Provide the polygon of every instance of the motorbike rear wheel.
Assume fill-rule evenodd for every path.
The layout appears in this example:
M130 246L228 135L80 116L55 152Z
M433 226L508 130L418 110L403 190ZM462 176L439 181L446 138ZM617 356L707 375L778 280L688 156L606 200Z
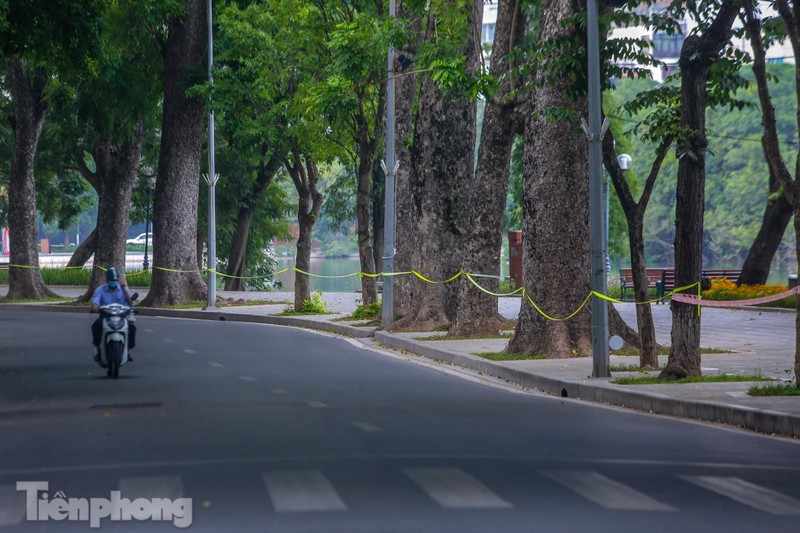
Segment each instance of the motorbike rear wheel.
M109 367L108 374L112 379L117 379L119 374L119 370L121 363L123 348L122 342L116 341L106 344L106 355L107 353Z

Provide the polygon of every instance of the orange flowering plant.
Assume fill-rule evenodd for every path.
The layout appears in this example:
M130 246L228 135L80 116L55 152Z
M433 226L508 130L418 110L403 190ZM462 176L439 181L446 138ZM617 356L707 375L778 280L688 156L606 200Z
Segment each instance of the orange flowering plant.
M756 285L746 285L738 286L726 278L716 280L712 280L712 286L708 291L703 291L702 296L704 299L729 301L740 300L745 300L763 297L781 293L788 290L788 286L778 284ZM791 297L761 305L771 307L777 307L794 308L796 305L796 295Z

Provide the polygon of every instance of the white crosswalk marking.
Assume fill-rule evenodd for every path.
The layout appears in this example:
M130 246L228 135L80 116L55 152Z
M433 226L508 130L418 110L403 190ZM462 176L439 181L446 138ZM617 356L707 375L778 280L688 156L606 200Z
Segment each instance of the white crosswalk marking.
M775 515L800 515L800 501L780 493L735 477L715 476L678 476L689 482L744 504Z
M608 478L596 472L588 471L575 471L569 470L557 471L548 470L540 472L560 484L576 492L585 498L607 509L618 510L653 511L675 511L673 507L659 502L632 488Z
M0 527L7 526L16 525L20 523L26 515L26 493L23 491L17 491L16 485L2 485L0 488Z
M130 499L143 498L147 499L156 498L177 499L183 497L183 487L181 478L178 476L152 476L150 477L138 477L122 478L119 482L119 489L121 497Z
M293 471L262 472L262 477L276 512L305 512L338 511L346 510L346 506L324 474L317 470L297 470Z
M513 506L498 496L479 481L460 469L450 468L407 468L403 471L434 500L444 507L451 508L509 508Z

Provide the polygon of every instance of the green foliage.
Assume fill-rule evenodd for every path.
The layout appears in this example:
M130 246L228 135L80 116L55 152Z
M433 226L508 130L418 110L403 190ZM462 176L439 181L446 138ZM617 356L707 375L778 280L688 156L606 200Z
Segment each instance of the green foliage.
M379 299L371 304L366 306L362 304L357 307L351 316L353 319L360 320L373 319L379 316L381 312L382 306L382 300Z
M741 375L719 374L717 375L691 376L677 380L659 379L656 375L639 377L624 377L613 379L611 383L626 385L674 384L697 383L737 382L762 381L771 381L773 378L768 378L761 375Z
M304 301L300 310L296 311L293 305L289 305L279 314L283 316L304 315L328 314L327 304L322 300L322 291L316 291L311 294L311 299Z

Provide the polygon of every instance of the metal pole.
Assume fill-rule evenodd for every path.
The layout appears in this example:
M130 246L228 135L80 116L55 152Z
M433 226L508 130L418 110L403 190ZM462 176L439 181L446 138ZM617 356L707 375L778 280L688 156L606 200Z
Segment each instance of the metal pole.
M593 291L603 294L608 293L604 266L604 253L605 249L603 225L604 213L602 174L601 117L601 87L600 76L598 0L588 0L587 11L588 71L589 177L590 195L591 270L591 283ZM592 317L593 377L609 377L608 316L607 302L594 296L591 307Z
M395 182L397 166L395 159L395 105L394 72L393 64L394 58L394 50L391 44L388 51L387 70L387 106L386 137L386 160L384 165L386 174L385 193L384 246L383 265L382 324L384 328L392 325L394 321L393 284L393 276L385 274L394 272L395 238ZM395 0L390 0L389 7L389 16L393 19L396 15Z
M150 228L150 211L151 193L152 191L148 183L147 191L146 214L145 241L145 245L143 265L143 270L148 270L150 265L149 266L148 253L149 240Z
M213 109L209 111L208 151L209 162L208 189L208 240L207 281L208 295L206 309L212 309L216 307L216 245L215 222L215 186L218 177L215 172L214 116ZM208 0L208 80L213 85L213 75L212 71L213 61L213 36L212 13L212 0Z

